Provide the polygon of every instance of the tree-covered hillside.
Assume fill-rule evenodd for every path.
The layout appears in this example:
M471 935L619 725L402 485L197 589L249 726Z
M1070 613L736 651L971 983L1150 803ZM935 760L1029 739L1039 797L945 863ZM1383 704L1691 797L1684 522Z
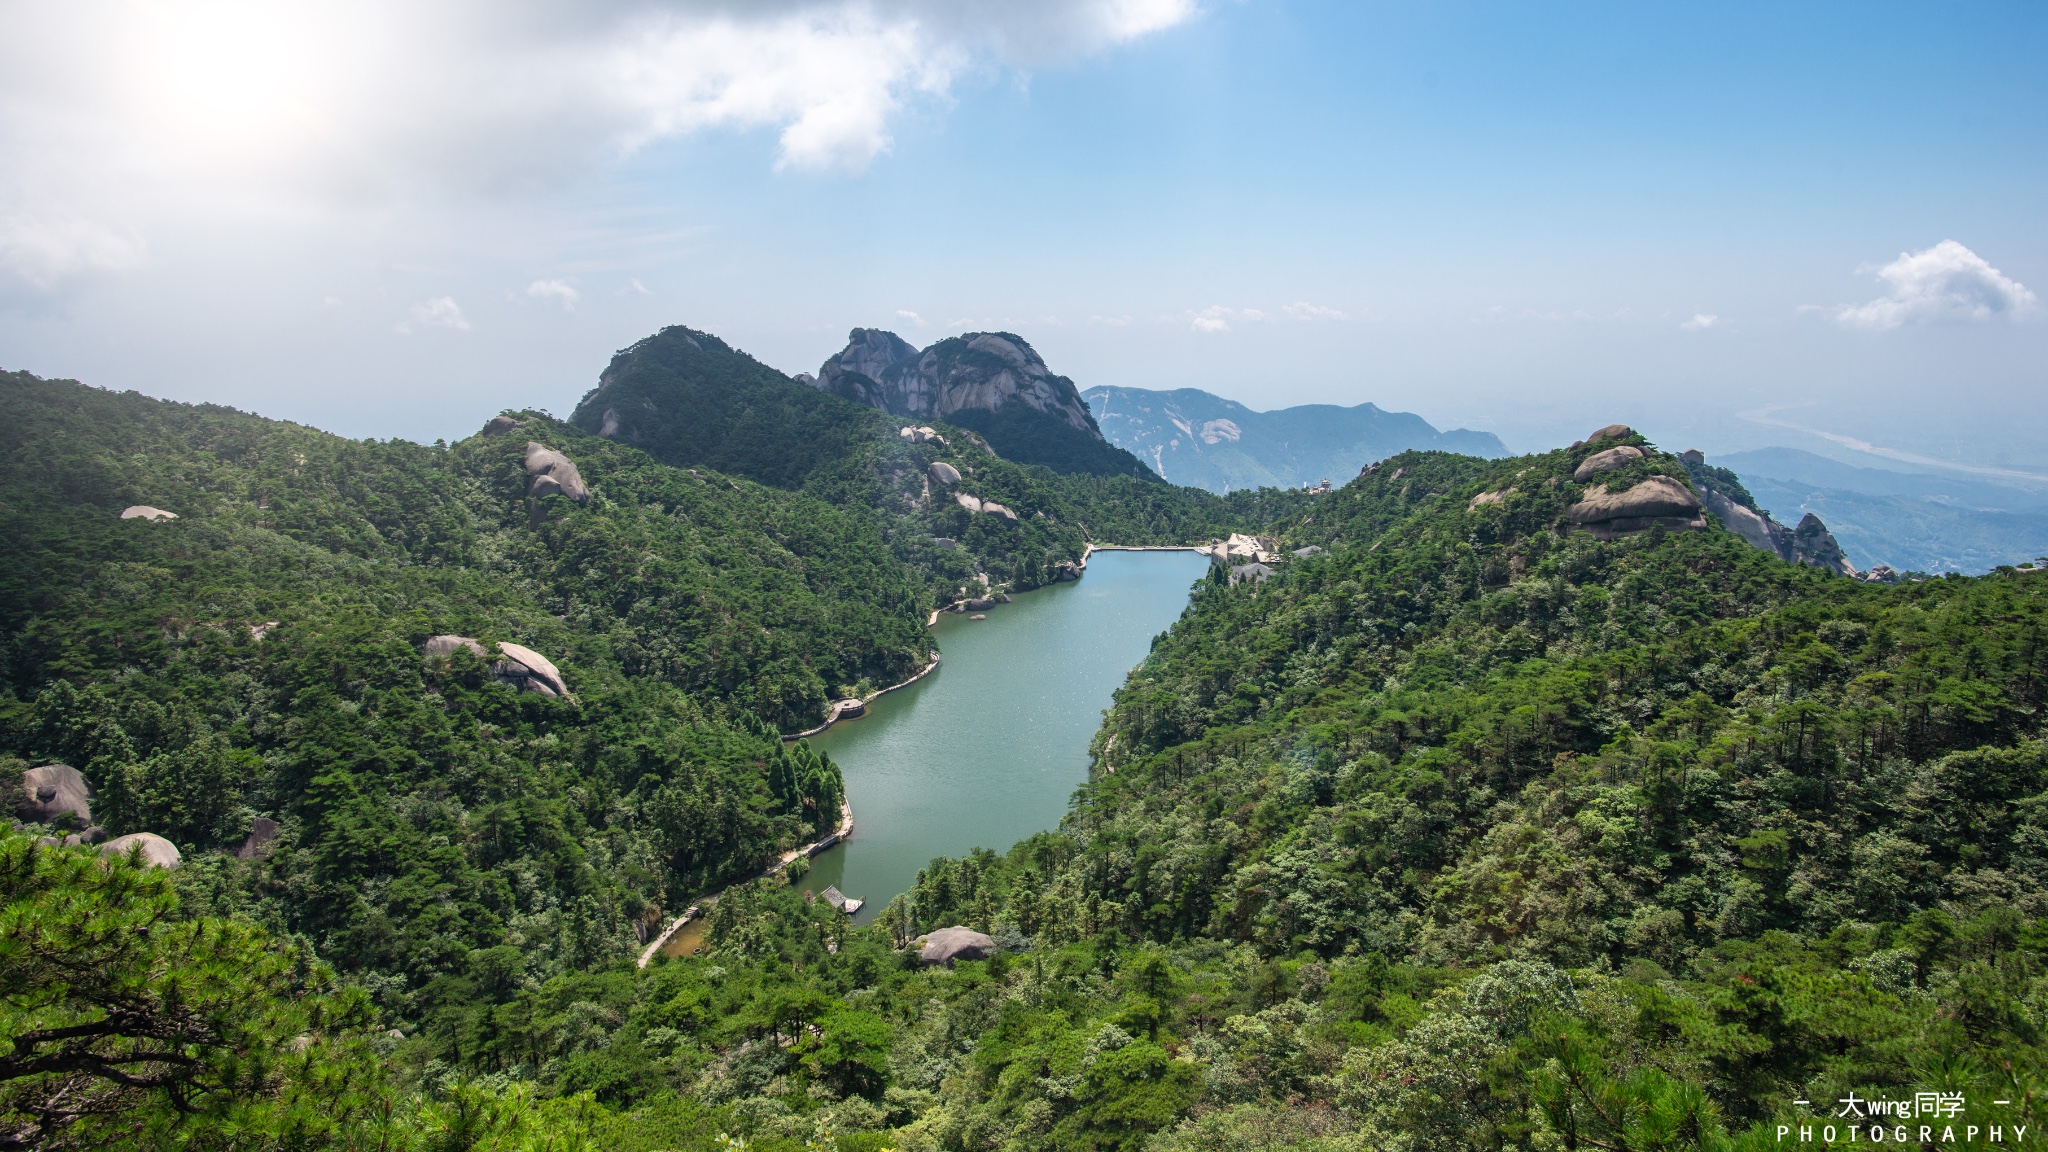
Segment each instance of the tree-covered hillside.
M452 447L353 441L216 407L180 405L16 374L0 379L0 445L22 468L0 512L10 562L0 569L0 757L9 772L56 760L83 770L94 789L94 815L112 834L151 831L175 841L221 902L310 941L326 960L376 986L398 1019L411 1014L415 991L468 965L471 952L511 946L531 972L562 971L628 954L662 912L837 822L837 769L791 771L772 727L812 723L842 684L899 679L926 661L923 581L893 555L869 519L804 496L658 466L639 453L541 419ZM423 642L440 633L524 644L560 667L570 698L518 692L466 650L428 660ZM569 453L595 488L587 506L556 494L529 501L523 455L533 439ZM266 859L238 865L213 853L239 845L258 815L283 825ZM174 511L174 521L119 517L133 503Z
M950 427L939 443L877 437L812 465L794 492L657 462L633 448L538 418L448 447L350 442L293 426L18 376L7 379L11 458L39 462L7 505L5 752L85 767L110 828L164 831L189 851L173 878L13 834L0 841L0 1041L0 1138L40 1147L689 1149L693 1152L1168 1152L1779 1148L1779 1125L1838 1123L1836 1146L1986 1146L1989 1131L2039 1133L2048 987L2048 757L2039 716L2048 682L2048 586L2026 573L1877 586L1786 563L1713 524L1669 516L1603 540L1569 522L1584 498L1683 481L1681 464L1633 436L1510 461L1408 452L1325 497L1269 492L1220 500L1129 477L1073 477L999 460ZM937 861L867 929L804 890L803 865L723 893L698 952L636 968L629 953L656 906L742 873L819 828L839 789L830 763L773 740L761 720L802 716L836 678L893 676L922 656L920 612L981 574L1027 586L1085 540L1196 537L1257 527L1318 548L1261 582L1210 580L1117 697L1068 821L1007 851ZM423 659L425 638L445 632L528 645L560 663L571 696L516 692L466 649ZM529 438L569 455L592 495L525 498ZM958 923L994 938L989 958L923 967L916 937ZM268 854L221 854L259 812L285 824ZM1930 1109L1846 1119L1846 1099ZM181 513L175 522L115 518L138 501ZM1619 467L1572 482L1596 451Z
M1079 561L1087 543L1184 544L1265 525L1306 507L1302 494L1266 489L1226 497L1161 483L1127 455L1084 436L1089 444L1123 458L1124 464L1061 456L1073 445L1038 453L1060 467L1018 463L989 450L973 433L997 425L920 421L939 432L939 440L909 440L898 434L904 419L796 382L703 332L675 326L621 351L570 419L580 428L641 449L660 462L684 468L703 465L802 492L846 510L874 512L874 522L905 560L928 574L941 604L988 578L993 586L1027 590L1051 580L1059 564ZM955 498L962 493L1002 504L1016 519L972 513ZM948 361L991 357L948 342ZM935 463L957 470L959 481L933 482ZM1009 427L1010 409L974 415ZM1016 425L1020 435L1036 435L1028 421Z
M1573 469L1593 448L1497 462L1422 453L1394 457L1290 526L1291 540L1329 549L1265 585L1211 583L1122 691L1097 740L1098 770L1064 828L997 855L936 863L888 916L900 933L961 921L1034 939L1168 949L1193 974L1212 956L1242 954L1315 971L1322 988L1280 997L1297 1072L1244 1061L1253 1023L1188 1024L1177 1038L1219 1054L1204 1076L1237 1078L1185 1140L1356 1135L1411 1147L1536 1146L1564 1138L1628 1148L1709 1145L1709 1130L1798 1113L1792 1100L1911 1095L1916 1085L1970 1090L1972 1102L2023 1096L2042 1064L2048 985L2038 950L2048 943L2048 754L2039 713L2048 684L2048 586L2020 573L1877 587L1782 563L1724 531L1644 533L1607 543L1563 527ZM1679 475L1677 460L1654 455L1592 485ZM1371 987L1377 1007L1330 997L1344 987ZM1010 1073L993 1066L972 1081L994 1090ZM1260 1046L1280 1043L1278 1018L1259 1025ZM1333 1111L1309 1124L1294 1112L1303 1101Z

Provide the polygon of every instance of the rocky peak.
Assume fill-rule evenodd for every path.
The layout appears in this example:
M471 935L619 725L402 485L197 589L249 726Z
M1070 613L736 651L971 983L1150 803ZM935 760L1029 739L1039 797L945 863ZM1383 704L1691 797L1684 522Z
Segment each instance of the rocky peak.
M1022 338L1006 332L969 333L942 340L921 351L893 333L878 329L853 329L846 347L825 362L812 386L901 416L948 420L961 413L996 412L1019 405L1047 414L1098 442L1100 430L1071 380L1051 373L1038 353Z
M1708 464L1703 453L1694 448L1678 454L1694 487L1701 493L1706 510L1714 514L1726 527L1744 537L1751 545L1791 562L1821 568L1853 578L1859 575L1823 522L1814 513L1806 513L1796 527L1787 527L1756 506L1753 498L1734 473Z

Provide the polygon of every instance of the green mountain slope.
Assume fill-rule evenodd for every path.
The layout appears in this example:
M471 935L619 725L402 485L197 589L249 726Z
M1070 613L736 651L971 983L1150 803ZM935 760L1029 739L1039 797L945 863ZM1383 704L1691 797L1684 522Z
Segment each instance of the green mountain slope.
M599 385L581 399L569 422L589 432L648 449L665 462L679 466L701 466L782 488L797 488L819 467L839 460L886 434L878 413L803 386L708 333L672 325L618 353L600 377Z
M1327 1082L1246 1060L1278 1041L1223 1025L1210 1050L1231 1063L1237 1112L1183 1131L1195 1147L1265 1132L1401 1136L1415 1147L1517 1146L1574 1123L1621 1129L1631 1108L1664 1109L1696 1133L1672 1146L1709 1147L1720 1116L1744 1124L1798 1111L1793 1098L1896 1095L1938 1073L2002 1098L2042 1067L2041 1020L2018 1005L2048 988L2027 950L2048 941L2048 858L2038 849L2048 778L2039 707L2048 685L2048 587L2022 575L1875 587L1787 565L1721 530L1645 533L1606 543L1560 528L1583 449L1494 462L1406 453L1332 496L1288 534L1330 550L1264 585L1210 585L1119 695L1098 739L1098 771L1064 828L999 855L938 862L887 916L902 935L956 920L1036 940L1165 946L1198 974L1217 949L1248 948L1301 981L1257 1018ZM1206 1033L1182 976L1162 1007L1188 1045ZM1338 1113L1314 1125L1289 1115L1296 1092ZM1654 456L1621 475L1679 474L1677 460ZM993 1107L1009 1072L991 1066L981 1085Z
M53 1101L104 1090L109 1117L64 1120L73 1147L440 1148L470 1146L958 1152L1766 1148L1838 1104L1958 1092L1954 1124L2040 1127L2048 1020L2048 755L2039 718L2048 680L2048 586L2020 573L1878 586L1787 563L1706 520L1664 515L1606 541L1569 526L1575 501L1684 479L1681 463L1631 436L1511 461L1404 452L1331 495L1206 496L1131 477L1072 477L991 457L947 425L944 444L878 437L811 460L796 492L664 465L634 449L540 419L448 448L347 441L288 425L14 376L6 382L12 459L42 463L0 515L23 560L6 573L7 753L87 766L107 822L166 830L192 851L174 882L0 836L0 893L36 956L105 955L95 980L34 980L0 1002L0 1027L37 1049L39 1020L94 1019L125 980L193 996L211 1015L164 1023L168 991L134 1000L118 1028L174 1027L189 1056L160 1088L63 1071L0 1072L0 1125L28 1134ZM1119 694L1097 741L1097 768L1062 828L1009 849L936 862L867 929L805 892L800 869L724 892L697 953L638 969L626 957L656 903L757 866L837 803L836 771L765 737L756 716L799 709L835 677L887 675L921 655L917 614L974 564L1034 579L1062 549L1111 532L1180 537L1230 524L1321 547L1261 583L1210 581ZM465 652L428 663L419 644L441 630L526 643L560 662L573 698L516 693ZM574 458L594 497L523 499L528 437ZM917 936L953 924L986 931L993 951L948 967L919 964ZM267 859L208 854L260 810L286 824ZM115 519L130 501L181 512L171 523ZM1596 451L1618 466L1572 482ZM1019 515L969 511L950 491Z
M899 436L900 418L785 377L704 333L673 326L619 354L571 419L578 427L640 448L662 463L683 467L706 465L801 491L855 515L866 514L904 562L927 574L937 604L979 592L983 574L995 588L1030 589L1056 578L1059 565L1077 563L1088 543L1187 544L1261 526L1302 506L1299 494L1257 493L1225 497L1162 483L1122 453L1088 436L1080 439L1133 465L1098 466L1059 455L1080 442L1056 437L1014 461L1001 446L1022 443L998 431L1005 428L1029 440L1043 422L1012 421L1012 413L1036 411L1020 402L992 412L965 408L945 420L926 421L941 433L935 442ZM925 351L936 377L994 373L1009 362L955 338ZM1015 518L969 512L956 498L962 494L999 503ZM933 482L938 463L959 472L959 481ZM997 454L976 443L975 429L987 431Z
M0 588L5 697L0 753L13 768L59 760L83 770L95 789L95 816L114 834L150 830L175 841L222 902L307 939L342 970L386 982L387 1008L405 1017L433 979L464 971L472 951L511 946L537 974L628 955L664 908L738 875L837 820L837 769L791 759L765 726L812 723L841 684L898 679L925 661L923 581L894 557L868 521L804 496L658 466L639 453L541 419L449 448L350 440L217 407L172 404L14 373L0 380L0 444L27 467L0 512L10 549ZM559 666L572 698L515 692L464 650L444 662L422 658L423 641L443 632L526 644ZM587 506L556 495L528 502L522 456L530 438L569 453L596 492ZM239 844L257 815L278 819L283 835L266 861L240 865L210 852ZM177 520L119 519L136 502L177 512Z

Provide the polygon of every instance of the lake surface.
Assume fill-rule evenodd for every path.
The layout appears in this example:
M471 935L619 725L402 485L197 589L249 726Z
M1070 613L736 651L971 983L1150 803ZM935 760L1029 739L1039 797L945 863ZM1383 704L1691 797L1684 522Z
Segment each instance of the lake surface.
M811 741L841 766L856 825L853 839L818 856L799 886L820 893L830 884L867 902L855 920L869 923L936 856L959 856L978 846L1005 852L1013 843L1059 824L1074 790L1088 778L1088 746L1116 689L1185 608L1191 585L1207 571L1207 557L1191 552L1096 552L1081 580L1014 596L1012 602L991 608L983 622L945 613L933 630L944 661L936 672L918 683L879 698L862 718L840 722Z

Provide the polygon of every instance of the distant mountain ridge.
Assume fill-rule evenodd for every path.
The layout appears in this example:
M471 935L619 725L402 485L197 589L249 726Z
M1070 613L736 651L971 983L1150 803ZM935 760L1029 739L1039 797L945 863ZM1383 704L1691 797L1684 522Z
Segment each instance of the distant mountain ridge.
M1441 432L1417 415L1385 411L1370 403L1355 406L1307 405L1262 412L1198 389L1159 390L1098 386L1081 393L1107 440L1141 459L1168 481L1217 491L1268 486L1294 487L1327 479L1341 485L1368 463L1409 449L1440 450L1490 458L1508 455L1505 445L1493 434L1462 429Z
M825 362L816 378L801 375L797 379L831 395L915 420L942 420L979 433L1006 459L1048 466L1060 471L1116 475L1149 475L1139 459L1107 442L1072 380L1052 373L1028 342L1009 332L979 332L943 339L920 351L889 330L854 328L845 349Z

